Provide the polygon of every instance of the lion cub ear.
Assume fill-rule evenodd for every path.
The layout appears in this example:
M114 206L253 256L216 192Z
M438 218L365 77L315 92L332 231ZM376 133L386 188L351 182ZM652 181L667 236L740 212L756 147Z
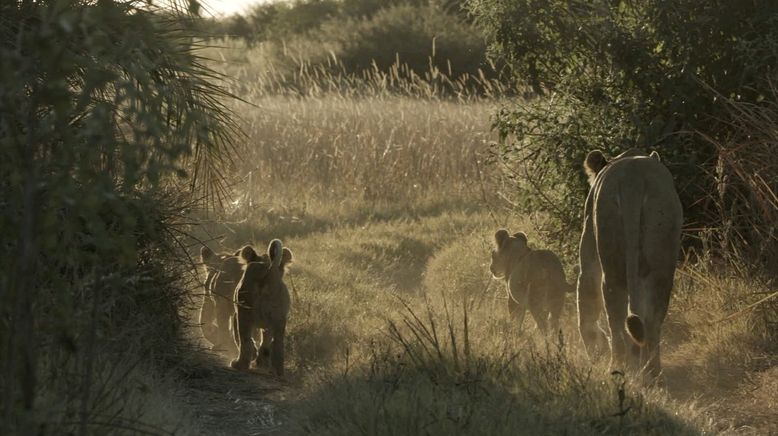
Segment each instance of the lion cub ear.
M501 229L496 232L494 236L496 244L498 248L502 246L504 242L508 239L509 235L509 232L505 229Z
M656 151L652 151L649 156L658 162L661 162L661 159L659 155Z
M525 233L523 232L517 232L512 235L515 243L517 243L525 248L527 247L528 243L528 239Z
M204 263L209 260L215 256L215 254L212 250L205 246L201 247L200 252L201 261Z
M253 248L253 247L247 245L239 250L239 254L240 262L244 264L249 264L247 263L255 262L259 260L259 256Z
M292 262L293 260L293 255L292 251L288 248L287 247L283 247L282 254L282 259L281 263L283 264L287 264Z
M523 232L517 232L512 235L512 237L520 240L526 244L528 241L528 239L525 233Z

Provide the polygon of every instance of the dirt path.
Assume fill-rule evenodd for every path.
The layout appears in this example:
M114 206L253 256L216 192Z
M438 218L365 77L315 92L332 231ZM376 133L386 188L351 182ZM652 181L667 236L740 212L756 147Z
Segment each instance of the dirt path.
M278 399L288 387L287 383L268 374L255 371L247 372L239 372L229 368L225 357L210 353L203 353L195 358L191 370L185 378L184 400L194 413L200 433L204 435L286 435L292 433L288 415L278 404Z

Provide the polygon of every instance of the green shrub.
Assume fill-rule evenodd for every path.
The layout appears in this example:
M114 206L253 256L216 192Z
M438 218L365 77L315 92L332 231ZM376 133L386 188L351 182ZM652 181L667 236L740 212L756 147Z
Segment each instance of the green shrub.
M0 162L0 232L5 236L0 264L0 335L2 339L0 394L3 413L0 432L10 434L37 432L44 424L65 432L100 432L114 423L127 430L122 404L138 403L137 398L105 396L114 386L116 371L128 371L145 359L148 366L174 360L185 323L181 318L189 297L184 278L191 269L176 241L191 192L208 198L219 188L216 175L225 166L220 154L231 128L228 113L216 99L227 94L211 82L212 72L200 64L184 19L133 2L53 0L36 2L4 2L0 9ZM41 409L52 394L60 407Z
M645 2L556 0L471 0L468 5L489 38L491 53L510 63L517 79L530 86L543 98L506 108L496 117L495 126L503 138L495 153L506 162L511 176L524 179L518 191L531 197L520 201L524 209L545 211L555 218L549 226L558 230L554 240L573 240L586 190L580 167L586 152L596 147L615 154L633 146L658 150L675 177L688 222L693 228L714 227L722 220L708 195L716 190L712 174L717 161L717 149L710 143L731 137L739 126L733 124L724 99L759 104L769 94L770 82L776 79L778 3L766 0L746 3L719 0L711 2L650 0Z

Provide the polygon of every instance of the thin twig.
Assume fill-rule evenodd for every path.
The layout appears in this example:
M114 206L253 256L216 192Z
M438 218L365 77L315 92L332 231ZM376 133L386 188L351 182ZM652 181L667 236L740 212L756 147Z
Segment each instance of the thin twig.
M778 290L754 303L751 304L743 308L738 311L718 320L709 323L708 325L713 325L725 321L733 319L739 316L761 304L777 296L778 296Z

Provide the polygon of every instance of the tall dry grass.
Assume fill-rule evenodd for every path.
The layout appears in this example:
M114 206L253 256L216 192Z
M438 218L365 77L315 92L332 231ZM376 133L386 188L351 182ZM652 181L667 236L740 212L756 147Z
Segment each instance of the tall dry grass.
M265 96L314 97L331 94L347 97L386 95L399 95L415 98L452 98L462 100L477 98L499 98L517 91L499 80L489 77L481 71L477 74L459 74L455 78L450 69L440 70L431 59L427 71L417 72L398 58L392 66L383 69L375 66L357 73L349 72L333 52L322 59L321 52L311 53L311 46L303 40L284 41L281 51L275 43L267 42L249 46L243 40L227 38L218 42L217 47L210 48L209 58L216 60L215 67L227 76L234 79L233 84L237 95ZM313 49L322 50L319 45ZM308 59L318 59L315 63Z
M328 69L311 68L290 54L287 58L292 67L278 67L264 51L263 46L249 48L236 41L228 41L225 47L210 53L223 61L214 66L235 79L230 85L233 92L245 99L247 103L237 103L236 109L242 116L245 135L238 161L238 193L247 195L253 203L262 203L271 191L286 199L307 196L359 197L369 201L390 200L442 191L473 190L482 180L481 166L488 141L495 139L490 129L490 118L501 102L473 92L464 83L456 84L444 73L433 69L424 76L418 76L399 64L386 72L377 70L357 76L338 71L336 59ZM500 85L483 78L471 78L487 90ZM494 88L494 95L502 94L504 90ZM294 76L292 85L287 81L289 74Z
M255 101L258 108L246 115L245 129L247 136L243 158L243 172L254 172L254 184L276 188L290 183L313 194L357 195L369 199L394 199L420 192L457 189L476 184L479 179L477 161L491 135L488 128L489 116L496 106L490 102L473 102L465 104L447 101L434 101L401 97L372 97L349 99L338 96L324 96L299 100L272 96Z

